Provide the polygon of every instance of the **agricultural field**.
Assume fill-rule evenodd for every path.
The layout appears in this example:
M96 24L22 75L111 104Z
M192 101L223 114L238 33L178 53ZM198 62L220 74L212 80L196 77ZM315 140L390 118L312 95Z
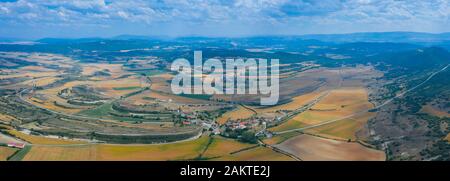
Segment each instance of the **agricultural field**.
M192 160L197 158L205 149L210 139L207 135L195 140L177 143L150 145L138 145L134 144L130 145L98 144L55 145L33 145L30 151L25 156L22 160L43 160L74 161L101 160L136 160L140 161L147 160ZM178 151L180 150L185 150L182 152Z
M227 122L229 120L233 120L246 119L251 117L254 116L255 113L247 108L240 105L234 110L230 111L229 111L217 119L217 121L219 124L223 124Z
M103 77L100 75L109 75L105 77L117 78L123 75L128 74L130 74L123 70L123 65L121 64L117 64L97 63L88 63L82 65L82 70L81 74L87 76L93 76L93 79ZM106 74L95 75L99 72L103 72Z
M75 146L32 146L28 153L23 157L22 161L43 161L41 160L50 161L91 161L96 160L96 145L77 145Z
M15 136L16 137L33 144L52 145L57 145L76 144L80 144L87 143L83 141L69 140L62 139L56 138L51 138L40 136L26 134L16 130L7 130L8 133Z
M174 75L167 73L161 73L163 74L159 74L150 76L150 80L151 80L152 84L151 86L152 90L169 93L171 92L171 88L170 87L171 81L174 76Z
M262 139L263 143L270 145L274 145L279 144L291 138L299 135L303 133L297 132L288 132L290 133L281 134L272 136L271 138Z
M212 136L209 144L207 148L202 154L202 159L212 159L224 156L228 156L232 153L235 152L255 146L257 145L253 144L243 143L232 139L226 138L219 136Z
M135 160L139 161L150 160L192 160L197 158L207 146L210 138L207 136L202 136L201 138L194 140L170 144L150 145L98 145L96 149L97 149L97 160Z
M227 156L220 157L216 159L212 159L214 160L219 161L229 160L236 161L294 161L294 159L290 157L280 153L274 151L268 148L259 146L260 147L253 148L246 150L241 151Z
M1 146L0 147L0 161L5 161L11 156L19 150L20 149L7 147Z
M238 38L215 38L199 39L195 37L158 40L118 38L72 40L44 39L26 45L0 41L0 143L26 143L27 147L12 156L12 160L207 160L295 160L292 155L305 160L449 160L448 145L443 139L450 140L448 117L449 117L448 47L430 47L426 44L355 42L330 42L319 40L307 41L301 37L279 37ZM263 59L279 59L279 65L270 65L270 71L278 66L280 73L279 80L271 83L279 82L279 103L271 106L259 105L264 90L256 94L223 94L209 95L205 93L191 94L186 92L177 95L172 92L171 83L180 70L174 70L171 63L178 58L186 58L190 64L195 49L205 51L202 59L215 58L226 64L228 59L248 59L254 56L261 64ZM235 73L215 67L214 71L194 66L190 70L203 70L189 80L208 79L211 73ZM0 158L4 159L14 151L1 147L4 154ZM268 78L258 71L258 81ZM248 67L249 75L253 76L252 67ZM242 75L231 75L237 78L246 78ZM203 85L190 85L195 89Z
M368 98L367 91L363 88L343 88L339 89L333 90L328 95L308 110L296 116L284 123L275 127L269 129L272 131L281 131L304 127L319 124L324 122L333 120L338 119L349 116L362 111L366 111L374 107L372 104L368 102Z
M292 138L287 140L282 143L274 146L278 148L288 152L295 155L303 160L323 160L336 161L340 160L367 161L382 161L386 159L383 151L375 150L364 146L358 143L341 141L329 139L303 134Z
M307 133L329 138L336 139L345 140L343 141L351 140L353 141L359 139L357 136L357 132L362 130L364 126L370 118L374 116L376 114L374 113L366 113L362 115L359 115L353 117L341 120L328 124L318 127L309 129L304 132Z
M279 105L263 108L253 107L253 108L258 114L269 113L273 113L277 111L284 110L291 111L299 108L300 107L313 100L320 96L322 93L318 91L316 91L314 92L308 93L293 97L292 100L287 103Z
M60 80L63 78L55 77L43 77L39 78L35 78L31 80L25 81L19 84L25 85L29 85L40 86L38 87L42 86L46 86L55 82L58 80Z
M203 136L196 140L175 143L152 145L125 145L103 144L69 145L33 145L27 154L23 158L23 160L34 161L43 160L56 161L76 161L99 160L109 161L116 160L137 160L141 161L146 160L229 160L259 160L263 161L272 160L292 160L291 158L279 153L275 152L268 148L262 147L252 144L241 143L235 140L216 136L211 137L207 136ZM182 153L178 150L184 150Z
M152 98L156 100L158 100L162 102L171 102L181 104L207 104L212 102L210 102L205 100L197 99L186 97L181 96L167 93L163 92L155 91L149 91L151 92L146 92L140 95L130 99L130 100L143 101L144 97Z
M82 106L70 104L64 99L58 95L62 90L67 89L72 89L78 86L88 86L101 92L99 93L107 98L118 98L125 95L132 93L138 90L143 86L147 85L141 81L139 77L128 77L128 78L108 80L96 81L73 81L65 83L61 86L43 90L38 91L34 94L40 94L40 99L35 97L28 102L44 108L59 112L70 114L74 114L79 112L83 110L91 109L93 106Z

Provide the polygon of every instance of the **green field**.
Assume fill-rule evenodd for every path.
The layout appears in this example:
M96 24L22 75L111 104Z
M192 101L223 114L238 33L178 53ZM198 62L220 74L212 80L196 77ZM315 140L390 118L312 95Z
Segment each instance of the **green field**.
M85 110L82 111L77 114L88 116L99 117L101 117L109 115L109 112L113 111L112 108L112 103L106 103L93 109Z
M31 149L31 146L28 145L26 146L22 149L17 152L12 156L10 157L8 161L21 161Z

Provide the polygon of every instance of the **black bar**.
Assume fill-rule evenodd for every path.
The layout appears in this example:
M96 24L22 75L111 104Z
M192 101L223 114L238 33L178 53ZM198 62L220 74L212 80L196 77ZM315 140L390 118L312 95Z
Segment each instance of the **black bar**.
M450 162L234 162L226 161L224 162L172 161L170 162L0 162L0 178L11 177L11 178L18 177L22 179L44 178L57 179L70 177L70 179L91 179L96 178L101 179L110 178L131 181L128 179L152 180L152 178L171 179L190 179L213 180L244 179L248 178L265 180L269 180L285 178L302 178L301 180L307 179L328 178L332 179L357 178L362 179L366 178L383 180L393 176L404 178L420 178L429 179L433 177L439 177L450 178ZM228 176L224 175L225 166L235 167L237 168L245 166L259 166L255 168L263 166L270 166L270 175L238 175ZM182 168L187 168L189 164L189 168L214 168L215 172L210 177L206 175L199 176L185 175L181 175Z

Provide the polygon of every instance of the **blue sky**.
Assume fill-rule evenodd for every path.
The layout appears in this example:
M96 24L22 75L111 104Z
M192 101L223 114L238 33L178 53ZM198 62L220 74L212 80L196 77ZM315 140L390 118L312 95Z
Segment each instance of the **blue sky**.
M4 0L0 0L0 37L12 37L30 39L46 37L64 37L68 38L87 37L109 37L122 34L168 36L233 36L286 35L336 33L365 32L394 31L443 32L450 31L450 1L446 0L294 0L147 0Z

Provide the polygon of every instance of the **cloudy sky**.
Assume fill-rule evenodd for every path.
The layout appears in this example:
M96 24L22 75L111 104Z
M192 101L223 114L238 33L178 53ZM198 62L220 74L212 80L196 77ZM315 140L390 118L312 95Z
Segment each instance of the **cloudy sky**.
M443 32L450 31L450 0L317 0L146 0L4 0L0 0L0 37L6 37L25 38L29 39L47 37L65 37L69 38L84 37L108 37L123 34L167 36L244 36L267 35L286 35L385 31L400 31Z

